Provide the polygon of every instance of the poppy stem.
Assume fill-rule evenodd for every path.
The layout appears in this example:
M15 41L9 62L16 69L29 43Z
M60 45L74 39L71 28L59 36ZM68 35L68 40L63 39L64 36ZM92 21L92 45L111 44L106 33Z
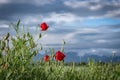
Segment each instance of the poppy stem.
M51 62L49 61L48 63L50 67L51 63Z

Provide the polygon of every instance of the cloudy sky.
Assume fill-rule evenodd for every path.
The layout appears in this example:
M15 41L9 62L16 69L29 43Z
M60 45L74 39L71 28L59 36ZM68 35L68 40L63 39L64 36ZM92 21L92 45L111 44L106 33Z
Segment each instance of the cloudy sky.
M44 36L38 43L41 43L46 45L47 46L52 47L59 48L62 41L64 39L67 43L66 48L65 46L66 52L76 52L78 56L83 56L86 54L93 54L101 56L105 55L106 56L110 55L113 51L114 52L118 53L115 55L120 55L120 4L120 0L28 0L0 0L0 37L2 37L8 30L11 34L13 32L12 31L8 29L8 25L12 22L13 23L17 22L18 19L21 19L21 25L23 25L27 28L29 28L29 31L35 36L35 40L37 38L36 29L41 22L47 22L49 26L49 28L47 32Z

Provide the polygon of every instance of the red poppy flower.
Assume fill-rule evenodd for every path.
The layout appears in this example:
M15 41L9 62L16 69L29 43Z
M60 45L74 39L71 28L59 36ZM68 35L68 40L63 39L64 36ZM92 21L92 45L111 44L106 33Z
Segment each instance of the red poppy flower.
M47 55L44 56L44 61L47 61L45 62L49 61L49 56Z
M42 31L46 31L48 29L48 25L44 22L40 25L40 27Z
M62 61L65 57L65 56L61 51L57 51L55 55L55 59L58 61Z

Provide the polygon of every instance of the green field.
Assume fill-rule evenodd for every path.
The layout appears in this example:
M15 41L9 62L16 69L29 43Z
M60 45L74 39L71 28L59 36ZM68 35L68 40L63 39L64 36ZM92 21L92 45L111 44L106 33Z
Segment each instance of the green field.
M89 65L86 65L82 66L84 65L75 66L74 64L69 66L63 65L64 64L55 65L54 63L50 65L47 63L42 62L44 63L37 62L39 63L25 64L26 65L22 64L20 65L16 64L13 66L9 64L9 66L3 68L2 66L0 69L0 78L1 78L0 80L120 80L120 64L113 64L115 65L109 64L103 64L105 65L100 64L96 64L93 62L89 62Z
M76 65L74 62L70 64L66 64L63 60L61 61L56 61L53 55L55 54L54 49L50 49L50 60L47 62L42 59L40 61L34 62L33 63L33 58L38 52L38 51L42 50L43 46L39 47L41 48L37 48L36 49L37 45L34 41L34 39L32 35L28 32L24 33L24 27L22 31L19 30L20 19L18 22L18 23L13 25L14 29L16 32L16 37L13 37L8 33L4 36L2 40L0 40L0 80L120 80L120 63L112 63L112 61L109 63L95 62L95 61L91 59L85 64ZM62 48L62 50L64 50L64 46L65 42L64 41ZM42 37L42 34L40 32L39 39ZM12 47L10 45L11 43Z

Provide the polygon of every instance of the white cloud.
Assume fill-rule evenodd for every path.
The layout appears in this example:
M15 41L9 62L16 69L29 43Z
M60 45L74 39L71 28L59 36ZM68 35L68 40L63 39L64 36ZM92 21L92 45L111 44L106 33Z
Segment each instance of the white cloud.
M55 0L33 0L29 2L30 3L34 5L40 6L40 5L50 4L53 3ZM24 1L24 0L23 0ZM28 2L28 1L27 1Z
M38 42L38 43L47 44L61 44L62 40L64 39L67 43L72 44L70 43L75 43L75 39L72 38L74 37L69 37L70 34L69 33L67 34L47 34L43 35L43 36ZM34 39L37 40L38 39L38 35L35 35ZM63 35L64 35L64 36L63 37Z
M95 42L100 43L105 43L109 41L101 39L100 40L96 40Z
M34 42L38 43L38 45L39 47L41 43L42 45L45 46L46 46L46 44L61 44L62 41L64 37L62 35L58 34L44 34L42 37L42 38L37 41ZM37 40L38 39L38 35L34 35L34 39ZM52 46L53 45L51 45L51 46Z
M102 16L104 17L114 17L118 15L120 15L120 9L118 9L116 10L109 11L104 15Z
M117 51L115 50L113 50L112 53L117 53Z
M97 10L103 7L101 6L103 5L98 4L93 6L92 5L88 8L91 10Z
M54 2L56 0L29 0L31 1L25 0L0 0L0 4L13 3L23 3L32 4L38 6L45 5L46 4L50 4Z
M82 21L83 18L70 13L51 13L45 16L43 15L34 15L24 16L22 20L23 21L25 22L22 22L23 24L28 25L32 23L37 24L42 23L40 22L45 22L49 23L50 22L54 22L55 24L59 24L63 23L61 24L65 23L74 22L80 20L78 21Z
M89 54L89 55L93 55L104 56L111 56L113 51L114 51L114 49L110 49L102 48L93 48L95 49L89 48L91 49L85 49L77 51L78 55L78 56L82 57ZM118 51L120 50L115 50ZM118 55L120 54L115 54Z
M48 32L49 33L43 33L43 37L38 41L38 43L49 44L61 44L62 40L64 39L67 43L72 44L78 44L79 42L79 38L75 38L78 34L85 33L92 33L100 31L98 29L94 29L88 28L90 29L84 28L81 29L77 29L73 32L65 33L65 34L61 32L60 32L56 34L52 34ZM34 38L36 42L37 40L39 35L38 34L36 35L35 33ZM59 31L59 30L58 29L58 31Z
M42 19L41 20L41 15L33 15L35 16L32 15L30 16L25 16L22 21L25 21L21 23L24 23L22 24L28 25L32 23L35 24L40 23Z
M24 21L23 24L29 25L34 24L32 26L36 24L38 24L42 22L47 22L47 23L51 22L55 23L55 26L57 23L57 26L61 25L62 26L66 24L70 24L74 23L79 22L79 23L87 19L95 19L108 18L113 17L119 15L120 15L120 9L117 10L109 11L102 15L99 15L95 16L97 15L83 17L81 16L76 15L71 13L57 13L53 12L46 15L47 16L36 14L38 15L33 15L35 14L31 15L23 16L23 20L20 21ZM94 9L94 7L90 7L93 9Z
M92 49L92 52L95 53L97 51L94 49Z
M115 9L117 10L110 10L106 12L106 13L102 15L99 15L95 16L97 15L85 17L80 17L83 19L81 20L88 19L95 19L108 18L115 18L113 17L118 18L120 17L115 17L120 15L120 9Z
M100 4L93 4L95 5L90 4L90 1L65 1L64 4L65 5L72 8L78 8L83 7L87 8L91 10L97 10L102 8L104 6ZM97 0L96 2L98 2Z
M119 8L120 4L120 0L114 0L112 1L108 1L105 3L103 4L109 5L118 6Z
M5 4L10 2L10 0L0 0L0 4Z
M4 24L0 24L0 28L9 28L9 25Z
M102 0L103 1L99 0L96 0L92 1L94 0L82 1L76 0L72 1L74 0L70 0L68 1L64 1L64 5L75 9L83 7L87 8L91 10L98 10L102 8L107 5L109 6L113 6L120 7L120 1L118 0L114 0L110 1ZM93 5L93 3L94 3L94 4Z
M66 1L65 0L64 5L74 8L85 7L87 7L85 6L89 4L85 2L73 1Z
M67 22L71 22L75 21L79 19L78 16L75 15L70 13L58 13L60 14L56 13L51 13L51 14L43 19L43 21L51 22L60 23Z
M106 14L95 16L97 15L86 17L86 19L94 19L107 18L112 18L110 17L114 18L112 17L118 18L120 17L115 17L120 15L120 9L115 9L117 10L110 10L105 13Z

